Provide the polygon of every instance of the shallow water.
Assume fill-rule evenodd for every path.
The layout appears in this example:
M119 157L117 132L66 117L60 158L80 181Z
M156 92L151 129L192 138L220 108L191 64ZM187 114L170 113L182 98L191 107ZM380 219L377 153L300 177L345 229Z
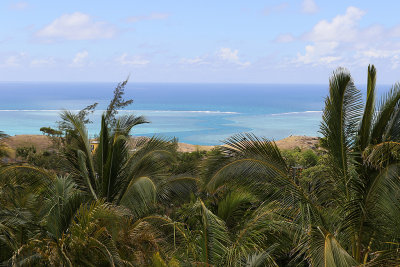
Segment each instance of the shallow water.
M134 98L134 103L119 114L133 113L146 116L151 123L138 126L133 129L132 134L150 136L156 134L170 137L175 136L182 142L203 145L212 145L219 144L221 140L239 132L250 132L272 139L279 139L292 135L304 135L317 136L321 117L324 99L328 92L327 85L284 85L262 84L171 84L129 83L126 89L126 98ZM40 134L39 128L45 126L56 127L60 111L64 109L73 110L79 110L95 102L99 103L98 109L91 117L93 123L88 125L89 135L94 136L99 132L99 121L102 113L112 96L115 84L109 83L8 83L2 82L0 86L0 129L11 135L22 134Z

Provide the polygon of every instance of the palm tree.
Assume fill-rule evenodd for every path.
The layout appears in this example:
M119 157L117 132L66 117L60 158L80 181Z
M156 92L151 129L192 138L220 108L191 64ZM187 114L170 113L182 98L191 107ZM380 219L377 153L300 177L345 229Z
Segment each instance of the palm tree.
M398 225L396 223L398 216L400 182L396 165L397 159L393 157L378 166L372 164L368 158L384 145L400 141L400 85L396 84L381 100L377 106L375 102L376 86L376 70L373 65L368 67L367 96L365 105L363 105L360 92L354 85L350 75L345 69L338 69L330 79L330 95L326 100L321 131L325 138L324 145L328 152L331 163L331 179L336 188L334 201L338 208L343 219L338 226L338 230L345 235L341 243L345 246L356 262L365 263L375 258L379 253L372 254L373 250L389 249L394 246L383 243L390 242L398 243L399 239ZM381 156L390 155L391 151L387 149Z
M52 172L27 166L13 166L3 169L0 173L1 180L0 189L0 259L4 264L22 266L63 265L67 266L86 265L102 266L107 265L116 266L140 264L145 265L149 263L154 252L168 248L171 242L165 238L163 232L170 232L170 219L157 216L135 220L130 210L100 200L94 201L82 191L77 186L70 176L62 177L57 177Z
M14 252L26 244L26 243L35 233L41 229L41 218L42 203L44 198L42 193L55 179L54 173L30 166L9 166L0 168L0 261L2 262L11 258Z
M176 146L173 140L167 140L157 137L137 139L132 148L129 133L134 126L147 122L143 117L123 116L116 121L115 128L110 128L104 114L102 118L99 145L94 154L90 149L90 141L84 124L78 116L67 111L62 114L63 120L69 122L74 130L67 135L68 142L65 153L69 164L67 170L75 181L80 189L88 194L93 200L102 199L106 202L124 206L130 209L137 218L144 214L154 207L156 200L162 200L177 194L191 191L197 180L190 178L169 178L169 171L174 160L173 153Z
M339 69L331 76L329 95L326 100L321 131L324 136L323 145L328 156L329 175L318 178L312 191L307 190L289 175L289 169L274 142L248 134L234 136L227 141L225 151L235 158L217 172L210 178L207 186L210 192L216 193L234 185L249 187L252 192L263 197L264 201L280 203L276 213L286 219L281 222L287 225L280 231L291 233L294 248L291 253L298 258L305 257L312 266L351 266L360 264L377 265L399 263L400 259L398 255L400 240L398 219L400 215L400 188L399 171L397 166L400 134L400 88L397 84L382 98L379 105L375 105L376 68L369 65L368 72L367 97L366 104L362 103L361 93L355 86L349 73L344 69Z
M252 204L253 197L248 194L239 191L227 194L217 205L218 214L214 214L206 205L203 201L199 199L188 207L182 219L185 223L183 228L189 229L186 235L188 240L184 243L185 253L182 257L184 263L205 266L278 266L274 258L276 251L278 238L275 234L274 228L278 227L279 221L275 220L275 208L273 203L263 204L256 208ZM257 261L259 265L255 264Z
M172 260L179 260L183 266L189 265L212 266L278 266L276 259L288 253L290 241L288 233L284 233L284 227L288 222L282 222L282 216L277 214L278 207L276 202L265 201L264 190L252 183L245 184L240 178L243 173L239 173L237 167L243 162L237 152L227 142L227 146L215 151L207 156L206 160L202 164L201 176L198 187L190 201L181 206L172 214L175 226L184 232Z
M9 166L0 171L0 202L0 237L1 259L20 265L27 264L53 264L74 265L91 264L100 265L106 263L112 265L131 264L128 262L140 262L147 264L154 252L170 246L163 233L171 232L163 229L170 228L170 219L155 215L147 218L143 215L155 213L158 203L165 204L193 190L196 185L197 179L181 177L169 177L170 164L173 160L174 143L160 138L137 139L131 151L129 132L133 126L146 122L143 117L128 116L119 118L111 130L103 115L99 147L95 153L91 154L87 131L81 118L69 112L63 112L63 119L70 123L70 130L66 138L67 142L63 150L68 163L65 167L66 177L59 177L52 172L28 166Z

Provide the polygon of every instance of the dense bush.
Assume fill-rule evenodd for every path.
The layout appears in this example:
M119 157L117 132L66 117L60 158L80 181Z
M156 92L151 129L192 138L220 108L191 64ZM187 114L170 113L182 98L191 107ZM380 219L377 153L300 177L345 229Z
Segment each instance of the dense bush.
M290 150L286 150L282 151L282 155L289 166L300 166L304 168L308 168L317 165L318 161L318 154L314 151L310 149L302 150L299 148L295 148L297 149Z
M32 145L33 146L28 146L20 147L16 148L16 157L19 157L25 160L27 160L29 156L30 156L36 153L36 147Z

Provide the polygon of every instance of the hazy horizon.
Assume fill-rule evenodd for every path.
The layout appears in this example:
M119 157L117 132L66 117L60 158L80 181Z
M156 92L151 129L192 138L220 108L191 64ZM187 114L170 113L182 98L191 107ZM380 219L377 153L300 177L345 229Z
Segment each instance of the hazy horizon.
M224 82L149 82L145 81L141 82L137 82L129 80L128 85L131 84L177 84L181 85L188 84L188 85L192 84L196 84L201 85L201 84L208 85L263 85L277 85L277 86L291 85L308 86L306 85L315 86L329 86L329 80L325 83L272 83L264 82L266 83L238 82L234 83ZM6 84L8 83L12 84L13 83L34 83L38 84L43 83L50 83L71 84L75 84L94 83L116 85L124 80L119 81L0 81L0 83ZM391 84L383 83L376 83L377 87L388 86L392 86L400 82L400 79L399 82L395 82ZM364 86L368 85L365 83L355 83L356 86Z

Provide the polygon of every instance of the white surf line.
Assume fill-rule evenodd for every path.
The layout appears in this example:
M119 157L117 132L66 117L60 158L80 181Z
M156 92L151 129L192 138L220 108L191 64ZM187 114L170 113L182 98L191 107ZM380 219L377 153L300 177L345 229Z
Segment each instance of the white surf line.
M196 113L217 114L241 114L238 112L232 112L226 111L228 112L220 111L205 111L197 110L193 111L177 110L118 110L118 112L138 112L143 113L147 112L158 113ZM66 110L38 110L34 109L30 110L25 109L11 110L13 109L9 109L5 110L0 110L0 112L61 112ZM107 110L105 110L95 110L98 112L103 112ZM69 111L78 112L81 110L70 110Z
M301 114L312 113L321 113L324 111L303 111L301 112L288 112L282 113L268 114L272 116L287 115Z

